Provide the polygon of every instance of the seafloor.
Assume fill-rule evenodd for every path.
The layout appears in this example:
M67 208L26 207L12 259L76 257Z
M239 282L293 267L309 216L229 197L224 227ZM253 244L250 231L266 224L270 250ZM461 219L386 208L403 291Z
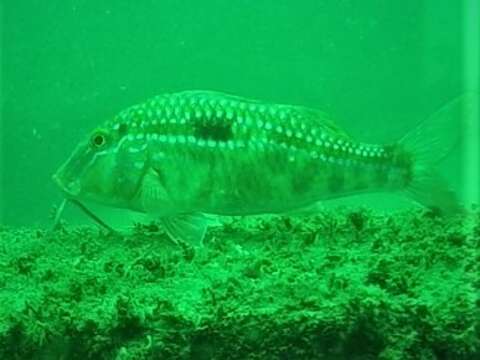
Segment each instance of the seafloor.
M196 250L172 245L156 225L136 225L124 236L102 234L96 227L76 227L64 225L58 230L0 228L0 359L480 359L479 292L479 212L449 220L432 211L409 211L386 215L367 210L343 210L323 211L314 217L262 217L226 220L223 225L209 230L204 247Z

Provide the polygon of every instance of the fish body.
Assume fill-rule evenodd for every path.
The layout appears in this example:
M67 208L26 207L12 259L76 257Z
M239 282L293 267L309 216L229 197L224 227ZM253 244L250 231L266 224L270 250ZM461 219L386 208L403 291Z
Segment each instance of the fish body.
M419 134L408 135L398 143L383 145L358 142L341 129L323 112L300 106L267 103L212 91L187 91L158 96L124 110L95 130L80 144L67 162L59 169L54 178L68 196L76 199L91 200L108 205L156 215L163 219L173 238L188 237L184 232L195 223L193 232L205 232L205 225L196 214L233 215L245 215L288 212L306 207L322 200L363 192L405 190L416 186L419 166L424 166L416 151ZM421 201L422 188L417 197Z

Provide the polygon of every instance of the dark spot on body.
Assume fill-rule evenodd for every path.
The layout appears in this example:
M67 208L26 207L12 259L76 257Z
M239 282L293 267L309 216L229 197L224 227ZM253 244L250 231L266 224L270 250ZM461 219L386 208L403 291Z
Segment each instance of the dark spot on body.
M368 188L368 184L362 179L360 179L354 184L353 189L357 191L366 190L364 189Z
M128 129L128 125L126 123L122 123L119 125L118 132L119 136L122 137L127 134Z
M374 176L374 182L378 187L382 187L385 186L388 180L388 169L384 166L378 165L375 167Z
M232 139L233 137L232 127L231 123L226 122L221 120L217 121L209 119L200 119L194 123L194 136L199 139L221 141L225 142Z
M312 187L316 180L318 171L318 167L310 163L304 166L294 173L302 174L298 176L294 176L291 181L291 186L292 190L295 194L300 195L306 194L312 191Z
M404 155L399 163L399 166L404 170L400 173L402 173L402 177L403 185L407 186L412 182L413 178L413 162L412 158L409 154L405 154L407 155Z
M385 145L383 146L383 150L384 158L390 158L395 151L396 147L396 145L388 144L390 145Z
M390 146L387 153L387 161L391 168L393 168L399 171L400 181L402 186L407 186L412 180L413 165L413 161L412 154L402 148L398 146ZM384 169L385 176L388 180L388 170Z
M403 178L404 182L404 186L406 186L410 185L413 180L413 167L411 163L404 173L404 177Z
M345 185L345 178L344 173L343 171L339 169L335 169L333 173L327 178L327 184L328 190L332 193L337 193L343 190Z
M366 177L365 170L359 165L355 165L352 170L352 171L349 176L353 181L352 187L353 189L358 191L366 189L368 187L368 183Z

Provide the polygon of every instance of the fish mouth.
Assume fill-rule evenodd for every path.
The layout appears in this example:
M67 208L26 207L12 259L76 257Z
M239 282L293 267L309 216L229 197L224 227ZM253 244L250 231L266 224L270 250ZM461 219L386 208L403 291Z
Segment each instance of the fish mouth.
M76 180L65 182L62 178L61 174L58 173L60 172L57 172L51 176L54 182L58 185L67 198L73 198L77 197L80 193L81 189L80 181Z

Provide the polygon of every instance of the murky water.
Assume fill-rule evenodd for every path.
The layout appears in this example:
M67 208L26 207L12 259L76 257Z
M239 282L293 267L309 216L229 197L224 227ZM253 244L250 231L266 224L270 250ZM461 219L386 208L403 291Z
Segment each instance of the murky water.
M479 1L364 1L312 0L164 1L6 0L0 4L1 58L0 97L0 309L0 355L13 358L190 358L194 359L227 358L263 358L367 358L402 359L418 358L473 359L479 352L474 330L476 253L473 247L478 239L478 212L449 219L434 211L423 211L407 196L383 193L361 195L328 202L307 217L222 219L207 231L204 250L171 244L159 224L141 225L149 221L132 212L89 204L92 211L123 234L119 236L99 234L88 215L68 205L55 232L50 232L55 208L63 198L51 176L80 140L94 128L126 108L159 94L198 89L219 91L273 103L299 105L324 111L358 142L393 144L440 108L465 93L479 94ZM479 202L479 152L478 101L471 101L463 117L456 117L462 138L438 166L438 172L467 209ZM384 335L396 327L401 329L390 338Z

